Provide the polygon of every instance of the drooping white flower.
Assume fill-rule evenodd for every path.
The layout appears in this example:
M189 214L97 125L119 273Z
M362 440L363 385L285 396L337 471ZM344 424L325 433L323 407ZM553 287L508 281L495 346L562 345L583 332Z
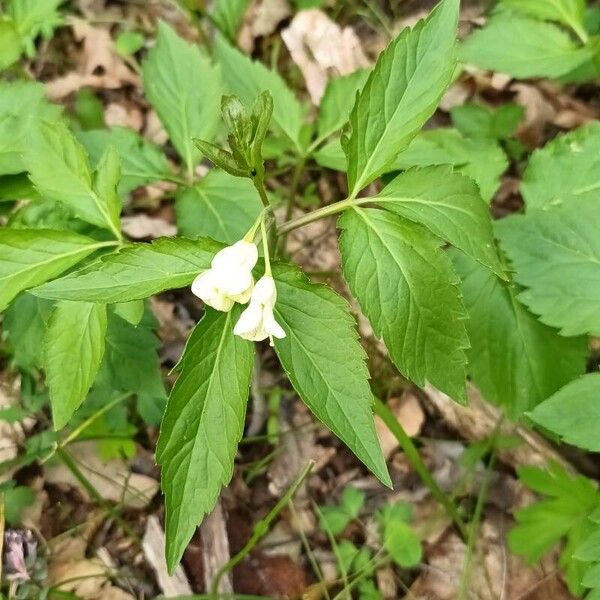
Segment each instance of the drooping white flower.
M197 276L191 287L192 292L210 306L218 310L226 312L230 311L235 302L246 303L250 299L254 285L252 270L256 264L258 257L258 252L256 244L241 240L223 249L216 254L211 262L211 268Z
M248 307L244 310L234 328L234 334L251 341L260 341L269 338L273 346L273 336L280 339L286 336L285 332L275 319L273 311L277 296L275 283L272 277L265 274L256 284L252 293Z

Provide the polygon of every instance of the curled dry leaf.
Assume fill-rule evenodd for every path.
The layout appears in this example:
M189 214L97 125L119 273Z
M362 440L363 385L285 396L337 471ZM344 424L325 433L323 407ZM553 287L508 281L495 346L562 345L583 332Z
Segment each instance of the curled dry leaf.
M364 53L360 40L352 28L348 27L342 28L334 22L323 12L317 9L313 9L298 12L287 29L282 30L282 37L293 59L303 74L310 97L315 105L319 105L330 75L346 75L360 68L368 66L369 62Z
M238 44L241 49L251 54L254 48L256 38L270 35L275 31L280 23L291 15L292 11L290 4L287 0L255 0L249 7L245 14L238 36Z
M54 79L46 84L47 95L54 100L58 100L67 96L83 87L89 87L109 89L117 89L125 85L139 85L139 78L124 62L116 52L108 29L90 26L85 20L73 18L71 24L75 38L82 43L82 48L78 56L78 64L76 70L64 76Z

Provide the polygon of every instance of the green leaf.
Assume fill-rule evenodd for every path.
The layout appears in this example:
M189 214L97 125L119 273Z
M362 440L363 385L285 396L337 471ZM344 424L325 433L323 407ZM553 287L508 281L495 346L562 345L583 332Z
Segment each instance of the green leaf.
M347 159L342 147L340 139L334 139L325 144L312 154L319 165L331 169L343 172L347 171Z
M275 341L275 348L283 367L299 395L315 416L349 447L360 460L386 485L392 486L375 430L372 411L373 397L368 382L368 372L365 362L365 354L358 341L358 335L347 302L326 286L310 284L299 270L286 265L273 265L273 275L277 283L278 300L275 309L276 318L286 333L286 338Z
M144 47L145 39L141 33L134 31L124 31L120 33L115 42L115 48L118 53L123 56L131 56Z
M236 306L231 312L223 313L209 309L191 334L181 361L180 374L170 395L162 424L157 450L157 460L162 467L161 482L166 504L166 554L168 569L173 572L198 524L214 506L222 486L228 484L232 476L234 459L238 443L242 436L254 355L254 345L233 334L233 327L242 310Z
M465 176L453 172L449 165L411 170L395 178L376 196L370 199L382 208L414 222L422 224L435 235L450 243L490 269L500 277L505 278L504 270L496 251L489 208L482 199L476 183Z
M566 443L595 452L600 452L600 373L591 373L569 383L533 410L529 416L534 422L556 434Z
M504 104L496 108L492 108L472 102L454 107L450 110L452 122L459 131L466 136L475 138L482 137L499 140L506 139L514 134L525 113L524 107L518 104L512 103Z
M532 154L522 180L521 189L528 211L535 209L547 209L571 204L580 200L597 199L600 186L600 123L592 123L560 136Z
M226 89L240 98L244 104L250 105L262 91L268 90L273 98L273 121L277 126L290 140L295 145L297 150L302 151L301 131L304 119L304 109L278 73L270 70L260 63L253 61L227 43L222 36L217 36L215 46L215 54L220 66Z
M346 211L340 218L338 224L342 231L340 240L344 277L377 335L383 338L392 359L401 373L423 388L427 380L459 402L465 402L466 356L465 351L469 346L464 322L467 316L458 288L459 281L448 258L440 248L441 242L420 226L378 209L355 209Z
M558 335L558 331L539 322L517 299L519 289L512 285L500 281L487 270L469 258L456 252L453 256L455 266L462 279L462 291L469 318L466 325L471 347L468 351L469 371L474 382L487 400L502 406L512 418L520 418L525 411L537 405L574 378L580 376L585 370L587 351L587 341L586 337L568 338Z
M114 244L110 242L99 242L90 238L68 231L13 229L0 229L0 311L20 292L40 284L59 275L96 250Z
M106 305L82 302L58 302L51 316L44 342L44 365L51 403L54 427L57 431L67 425L76 409L81 405L91 387L98 372L104 352L107 324Z
M502 13L491 18L485 27L472 34L464 43L460 51L461 59L468 64L473 64L481 68L503 72L518 78L541 77L558 78L570 72L592 58L592 50L575 44L568 34L552 24L512 14Z
M588 588L596 588L600 587L600 564L596 564L589 568L585 573L584 577L582 581L582 586ZM587 596L586 600L594 600L588 596Z
M396 520L388 522L384 530L383 546L394 562L403 568L408 568L417 566L421 562L422 556L422 547L418 536L407 523L401 520Z
M197 46L188 43L178 36L171 27L164 22L159 22L156 46L151 49L143 65L143 78L146 95L157 112L175 147L190 173L198 161L200 155L193 142L193 138L213 139L219 123L219 105L221 86L218 68L212 65L208 57L203 54Z
M508 167L508 159L496 141L483 138L467 138L455 129L442 128L431 131L426 131L417 136L408 148L398 156L394 163L395 169L407 169L413 167L423 167L435 165L453 165L456 170L477 182L484 200L490 201L500 185L500 177Z
M502 0L502 5L521 13L538 19L558 22L571 28L578 34L585 30L583 26L584 22L585 4L585 0Z
M13 363L20 368L26 370L42 367L42 346L48 320L52 310L53 302L25 293L17 297L10 305L4 314L3 325L3 330L6 335Z
M169 179L172 175L167 159L160 148L146 140L134 131L123 127L113 127L115 128L77 132L77 136L88 152L92 163L96 165L108 147L111 146L120 154L122 166L122 178L119 184L119 193L124 194L136 188L158 180Z
M25 163L23 157L27 147L27 139L30 135L33 128L37 126L37 121L42 119L53 121L59 118L61 110L58 106L51 105L44 100L44 88L42 84L27 82L0 82L0 174L16 174L26 170Z
M21 40L15 27L12 21L0 20L0 71L4 70L12 65L20 58L21 52Z
M346 527L350 522L358 517L365 501L365 494L361 491L349 486L344 489L339 505L334 505L324 506L319 509L320 525L323 530L335 536L343 532Z
M144 301L140 299L122 303L113 304L114 313L132 325L137 326L140 322L144 314L145 309L145 305Z
M350 196L356 196L358 192L384 172L400 152L406 148L435 110L439 101L450 82L455 66L455 51L459 5L458 0L442 0L426 20L420 22L412 29L405 29L380 56L355 104L350 117L351 132L343 141L344 150L348 158L348 177Z
M546 324L561 329L562 335L600 334L600 221L597 199L579 200L566 208L547 211L538 211L526 216L518 215L498 221L498 232L503 247L515 270L515 280L527 289L517 297Z
M565 571L570 591L578 595L581 591L580 583L585 565L573 555L590 528L588 517L598 504L598 494L595 483L582 476L574 476L568 473L559 464L553 463L545 470L534 467L521 467L518 471L519 477L524 484L536 492L549 497L518 511L515 516L518 525L510 531L508 536L509 546L512 552L524 556L529 563L536 562L548 551L564 537L566 541L560 557L560 563Z
M88 88L82 88L77 91L73 105L73 115L83 130L87 130L91 129L104 127L104 106L102 102L95 93Z
M121 161L120 156L112 146L109 146L104 153L101 158L94 176L94 190L105 206L110 220L117 232L121 226L119 221L122 205L117 189L121 176Z
M250 180L232 177L223 171L212 170L193 187L184 188L177 194L176 207L177 224L180 234L191 237L200 235L210 237L218 241L230 244L242 238L248 231L257 218L262 209L262 205L255 189Z
M41 34L47 39L51 39L55 27L61 25L63 21L58 10L59 6L63 4L64 0L9 0L7 10L23 42L23 46L27 53L31 58L35 53L35 48L33 43L36 37Z
M137 395L138 412L149 426L157 426L162 416L166 399L166 395L157 352L160 344L154 332L157 324L149 310L145 310L137 326L122 318L115 306L114 311L109 311L105 355L93 389L102 391L105 398L111 396L116 390L122 393L130 392Z
M350 74L329 80L319 107L318 130L318 138L323 140L342 128L347 122L355 102L357 93L363 88L369 75L369 69L360 69Z
M585 539L583 543L576 548L574 555L575 558L584 561L596 561L600 560L600 529L594 529L591 534Z
M0 489L0 501L3 506L5 519L10 526L15 527L21 524L22 512L26 507L30 506L34 503L36 496L34 492L29 488L25 486L14 486L14 481L1 484L4 486L8 483L13 484L5 489Z
M212 15L212 19L219 29L231 42L235 42L237 34L245 13L250 3L250 0L218 0L213 3Z
M66 204L77 217L100 227L110 229L116 237L120 237L118 220L112 195L104 196L98 192L106 192L94 187L91 170L85 150L62 122L51 123L41 122L31 135L26 152L26 164L32 181L40 194L47 199ZM111 168L114 178L114 164L106 164L103 169ZM109 173L101 173L104 178Z
M201 238L195 241L183 238L159 238L150 244L140 243L127 246L118 252L105 255L82 269L32 290L34 294L46 298L107 303L124 302L146 298L167 289L173 289L188 286L202 270L210 269L210 263L215 253L222 248L222 244Z

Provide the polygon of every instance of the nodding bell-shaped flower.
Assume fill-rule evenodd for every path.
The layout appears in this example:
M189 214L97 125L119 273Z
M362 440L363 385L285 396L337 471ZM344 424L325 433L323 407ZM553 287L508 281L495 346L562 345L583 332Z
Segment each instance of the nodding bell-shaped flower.
M277 296L276 288L274 280L270 275L264 275L256 284L252 293L248 307L244 310L234 328L234 334L251 341L261 341L269 337L271 345L273 345L273 336L280 339L286 336L285 332L275 319L273 311Z
M257 246L251 242L241 240L221 250L216 254L211 262L211 268L197 276L191 287L192 293L201 299L208 305L218 310L226 312L231 310L235 302L247 303L251 296L254 286L254 281L252 275L252 270L256 264L258 257Z

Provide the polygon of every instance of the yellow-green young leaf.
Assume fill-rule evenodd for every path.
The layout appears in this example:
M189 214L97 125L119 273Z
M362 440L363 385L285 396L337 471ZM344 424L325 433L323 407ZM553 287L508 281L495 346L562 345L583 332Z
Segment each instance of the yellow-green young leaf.
M532 420L539 425L558 435L564 442L593 452L600 452L600 373L591 373L569 383L533 410L529 415Z
M220 170L212 170L193 187L184 188L177 194L176 207L177 224L180 234L191 237L199 236L207 236L218 241L230 244L240 239L247 233L262 209L262 204L250 179L234 177Z
M213 3L212 16L212 21L216 24L219 29L230 41L235 42L238 30L240 26L245 13L250 3L250 0L217 0Z
M534 209L548 209L570 204L580 200L597 199L600 186L600 123L594 122L556 138L541 149L535 151L531 157L523 177L521 188L528 212Z
M76 264L96 250L114 244L110 242L99 242L90 238L68 231L12 229L0 229L0 310L3 310L18 293L55 277Z
M280 360L294 387L306 405L331 431L343 441L380 481L391 487L391 483L375 430L372 411L373 398L368 381L369 374L365 362L365 354L359 343L354 321L346 301L326 286L310 284L306 278L298 269L285 265L275 265L272 271L276 281L278 296L275 308L276 317L286 333L286 337L275 341L275 348Z
M119 234L118 220L114 216L114 200L110 197L102 197L94 187L92 174L85 149L75 138L63 122L50 123L41 121L28 140L25 159L31 179L37 190L44 198L65 204L78 217L99 227L110 229L118 238Z
M517 300L519 289L512 285L501 281L480 265L462 254L453 252L454 264L462 280L462 293L469 316L466 325L471 347L468 352L470 375L487 400L502 406L511 417L520 418L524 412L536 406L568 382L584 373L588 348L587 339L583 337L569 338L559 335L558 331L543 324Z
M354 196L362 189L385 171L396 156L406 148L435 110L451 79L456 64L455 51L459 5L459 0L442 0L426 20L420 22L412 29L405 29L380 56L355 104L350 117L350 133L343 141L344 150L348 158L348 177L350 193Z
M302 150L301 131L304 119L304 111L302 106L277 72L270 70L259 62L255 62L227 43L222 36L217 36L215 44L215 53L219 63L226 90L239 97L243 104L251 105L259 94L265 90L269 91L273 99L273 121L281 131L285 134L298 150Z
M121 158L122 178L119 184L119 192L123 194L153 181L170 178L172 174L167 159L160 148L146 140L134 131L123 127L115 127L111 129L103 129L77 132L77 137L87 150L93 164L98 164L107 148L111 146L118 152Z
M21 40L17 31L14 25L11 21L4 21L0 21L0 71L4 70L16 62L19 58L21 54Z
M180 373L169 397L157 448L157 460L162 467L161 486L165 495L166 515L165 519L167 564L170 571L174 570L197 526L214 506L222 486L227 484L232 477L234 459L238 443L242 436L254 355L254 345L233 334L233 327L241 312L241 307L237 306L227 314L209 309L191 334L180 363Z
M146 298L165 290L188 286L200 272L209 268L213 256L224 246L211 240L201 238L195 241L183 238L159 238L150 244L140 243L127 246L118 252L106 255L83 268L64 277L35 288L31 293L44 298L108 303L125 302Z
M572 28L575 33L580 34L585 31L584 27L585 7L585 0L502 0L502 5L521 13L538 19L558 22ZM583 36L584 40L586 36L584 32Z
M44 87L37 83L19 81L10 83L0 82L0 175L9 174L16 174L26 170L23 158L27 145L27 139L38 120L45 119L49 121L53 121L59 118L61 109L57 106L51 105L44 100Z
M319 107L318 132L319 139L325 139L335 132L342 128L348 120L356 99L356 95L363 87L369 75L369 70L365 69L360 69L348 75L334 78L329 81Z
M530 18L513 14L501 13L491 18L485 27L474 33L466 40L461 49L460 55L463 62L484 68L503 72L517 78L540 77L558 78L569 73L593 57L593 49L578 46L568 34L557 26Z
M221 84L218 68L211 64L210 59L202 53L198 47L187 42L178 36L168 24L161 22L158 27L157 45L150 51L143 65L144 88L149 100L157 112L172 142L188 169L192 171L200 156L199 152L192 141L196 137L211 140L219 124L219 105L221 94Z
M58 10L59 6L63 4L64 0L10 0L7 7L7 11L13 21L18 32L21 37L23 45L29 56L33 56L35 49L33 42L36 37L41 34L48 39L52 36L54 28L62 23L62 19Z
M517 297L546 324L561 329L561 333L568 336L587 334L600 335L600 212L597 199L592 198L549 211L535 211L528 215L517 215L498 221L497 229L502 245L515 270L515 280L526 289Z
M410 170L391 181L372 201L380 205L384 209L423 225L437 236L450 243L490 269L500 277L506 278L495 247L491 220L488 206L482 199L477 186L473 180L452 171L450 166L441 166Z
M52 410L54 426L57 431L67 425L76 409L81 405L91 387L98 372L104 352L107 323L106 305L81 302L58 302L51 316L44 341L44 366Z
M423 167L435 165L452 165L456 171L468 176L477 183L483 198L487 203L491 200L499 186L501 176L508 167L508 160L500 145L494 140L481 137L477 138L468 138L455 129L449 128L441 128L430 131L421 132L412 142L408 148L397 157L393 164L393 168L402 170L414 167Z
M440 248L441 242L422 227L382 210L357 208L346 211L337 222L342 230L340 240L344 277L377 335L382 337L393 361L402 373L421 387L429 382L459 402L465 402L466 358L465 351L469 346L464 322L467 316L458 287L459 281L448 257Z

